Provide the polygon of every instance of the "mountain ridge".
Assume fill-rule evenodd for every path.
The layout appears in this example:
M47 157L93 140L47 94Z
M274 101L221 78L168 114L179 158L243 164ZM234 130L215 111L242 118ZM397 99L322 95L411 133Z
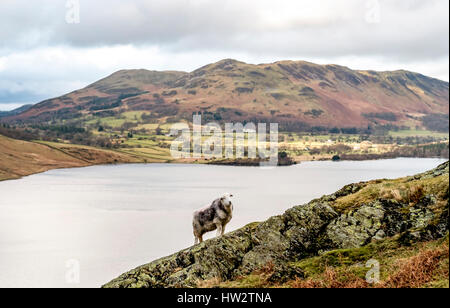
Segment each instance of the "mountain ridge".
M422 125L421 118L431 114L441 114L448 115L449 97L449 83L420 74L403 70L378 72L371 70L353 70L347 67L333 64L321 65L303 61L279 61L272 63L254 65L232 59L225 59L214 63L208 64L188 73L177 71L154 71L143 69L118 71L83 88L59 97L43 101L22 113L6 118L6 121L19 122L38 122L54 120L82 119L88 116L114 116L126 111L146 111L159 121L192 120L192 114L201 113L206 121L267 121L283 123L294 128L305 126L346 127L363 127L381 125L406 125L411 127Z
M21 113L27 110L33 106L33 104L25 104L21 106L12 110L8 111L0 111L0 118L5 117L16 115Z

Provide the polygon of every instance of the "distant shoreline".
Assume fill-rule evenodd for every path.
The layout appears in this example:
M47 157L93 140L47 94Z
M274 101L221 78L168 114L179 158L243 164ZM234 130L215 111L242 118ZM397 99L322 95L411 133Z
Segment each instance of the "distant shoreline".
M5 181L18 180L30 176L47 172L52 170L80 168L98 166L116 166L134 164L167 164L206 165L225 166L248 167L260 167L260 160L256 159L244 159L232 160L225 160L209 161L204 161L200 162L196 161L188 161L184 160L165 162L142 162L137 161L133 162L95 163L76 166L64 166L46 169L19 176L13 176L15 175L1 177L1 172L0 175L0 183ZM430 157L416 157L394 156L374 154L372 155L344 155L340 160L336 160L336 162L343 161L368 161L392 159L403 158L412 158L423 159L427 158L432 159L443 159L448 160L448 157L429 156ZM276 167L286 167L296 165L305 162L320 162L333 161L332 159L321 158L315 159L296 161L289 163L280 164Z

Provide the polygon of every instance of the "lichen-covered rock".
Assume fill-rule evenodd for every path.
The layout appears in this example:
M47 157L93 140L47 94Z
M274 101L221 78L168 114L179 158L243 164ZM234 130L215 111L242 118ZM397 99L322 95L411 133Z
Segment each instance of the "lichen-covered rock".
M333 246L341 248L353 248L362 246L366 244L374 237L375 237L382 227L382 222L385 215L385 212L382 206L381 207L377 201L375 204L363 206L354 212L342 215L327 226L326 233L328 237L334 245Z
M413 205L400 203L390 200L377 200L370 204L362 206L358 209L342 215L327 226L326 234L335 247L344 248L354 248L363 246L369 243L373 240L380 240L387 236L392 236L408 230L420 230L432 226L434 221L441 220L440 232L434 232L434 236L427 236L431 239L442 237L448 229L448 225L441 225L447 223L440 218L442 213L431 210L436 203L436 197L426 196ZM443 214L448 213L448 210Z
M309 255L315 254L321 247L317 240L325 226L339 215L327 204L312 202L302 206L298 206L288 210L284 215L271 218L257 227L253 235L254 244L252 250L247 253L244 257L241 265L237 270L238 275L248 274L255 270L264 266L268 263L272 263L277 269L279 273L283 273L283 278L285 279L293 275L301 275L301 273L285 265L290 261L296 260Z
M444 237L448 231L449 193L448 182L449 162L435 169L422 174L397 180L381 180L348 185L335 193L290 209L282 215L273 217L262 223L253 223L219 238L212 239L169 256L142 266L120 276L104 286L110 288L190 287L196 287L199 281L211 279L218 279L222 281L232 280L239 276L249 274L270 264L274 270L272 275L274 280L281 281L303 275L300 268L290 265L300 260L316 255L328 250L359 247L384 238L399 235L399 241L405 244Z

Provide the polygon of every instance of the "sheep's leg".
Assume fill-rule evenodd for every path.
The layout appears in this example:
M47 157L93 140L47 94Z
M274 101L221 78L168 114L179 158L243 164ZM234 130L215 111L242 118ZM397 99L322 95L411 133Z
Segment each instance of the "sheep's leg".
M199 242L199 240L197 236L195 236L194 246L195 244L196 246Z
M199 238L200 243L204 242L203 241L203 235L200 235Z
M225 232L225 229L226 225L223 225L221 229L221 235L223 236Z
M223 235L223 226L220 224L218 224L217 227L217 232L216 236L218 237L222 235Z

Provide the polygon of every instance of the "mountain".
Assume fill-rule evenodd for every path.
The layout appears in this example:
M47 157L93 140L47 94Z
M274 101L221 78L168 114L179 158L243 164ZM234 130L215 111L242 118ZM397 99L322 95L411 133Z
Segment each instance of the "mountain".
M10 111L0 111L0 118L4 117L8 117L17 115L30 109L33 105L34 104L27 104L20 107Z
M144 70L122 70L84 88L62 96L44 101L17 115L7 117L6 121L38 122L65 119L83 120L91 116L98 117L115 116L126 111L146 111L159 122L183 120L192 120L192 113L202 113L204 121L266 121L277 122L293 129L299 129L310 126L343 127L366 127L370 125L406 125L412 127L423 126L423 118L428 115L437 115L448 120L449 108L449 83L416 73L405 71L382 72L353 70L339 65L319 65L302 61L284 61L268 64L255 65L227 59L200 68L190 73L172 71L160 72Z
M428 172L404 178L389 180L377 180L348 185L337 192L287 210L284 214L272 217L261 223L253 223L219 238L215 238L139 267L126 273L103 286L107 288L194 287L200 286L221 287L283 287L287 286L310 287L370 287L365 278L370 268L366 266L367 262L375 259L381 266L381 281L375 287L448 287L449 166L447 162Z

